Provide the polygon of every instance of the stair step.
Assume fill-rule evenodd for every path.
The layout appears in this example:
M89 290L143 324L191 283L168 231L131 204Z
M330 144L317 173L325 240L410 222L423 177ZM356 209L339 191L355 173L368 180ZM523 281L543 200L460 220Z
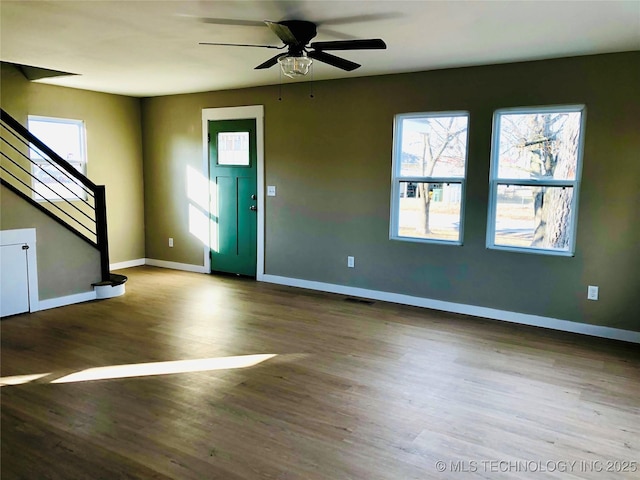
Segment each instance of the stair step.
M97 282L92 284L92 286L111 286L113 287L124 284L129 278L124 275L110 273L110 279L106 281Z
M118 274L110 273L110 278L113 286L118 285L126 283L128 279L128 277L124 275Z
M99 282L92 284L96 293L96 299L106 299L124 295L125 291L125 284L128 279L126 276L118 274L110 273L110 280Z

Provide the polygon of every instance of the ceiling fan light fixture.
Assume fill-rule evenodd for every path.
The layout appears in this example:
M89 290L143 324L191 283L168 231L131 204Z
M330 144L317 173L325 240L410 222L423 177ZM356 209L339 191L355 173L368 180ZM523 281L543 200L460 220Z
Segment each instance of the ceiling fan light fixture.
M283 74L288 77L293 78L304 76L308 74L309 69L313 62L313 60L307 56L306 52L302 52L299 56L292 56L288 55L278 58L278 63L279 63Z

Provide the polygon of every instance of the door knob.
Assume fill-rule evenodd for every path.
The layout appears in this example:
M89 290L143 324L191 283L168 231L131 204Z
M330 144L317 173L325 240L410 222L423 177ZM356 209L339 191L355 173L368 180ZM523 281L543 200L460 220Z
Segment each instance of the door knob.
M256 211L257 211L257 207L255 205L251 205L249 208L251 209L249 210Z
M258 197L254 194L252 194L250 198L252 199L250 200L256 200L257 198Z

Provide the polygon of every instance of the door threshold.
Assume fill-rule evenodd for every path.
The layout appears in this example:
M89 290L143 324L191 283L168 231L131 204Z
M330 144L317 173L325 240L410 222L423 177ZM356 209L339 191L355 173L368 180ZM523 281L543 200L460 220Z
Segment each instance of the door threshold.
M221 277L232 278L248 280L256 280L256 276L247 275L229 272L217 271L213 270L209 273L212 275Z

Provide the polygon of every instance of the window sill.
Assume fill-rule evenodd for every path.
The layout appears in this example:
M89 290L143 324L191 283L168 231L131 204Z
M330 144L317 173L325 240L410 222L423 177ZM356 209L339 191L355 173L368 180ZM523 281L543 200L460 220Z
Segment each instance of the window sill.
M533 254L542 255L554 256L567 257L574 257L576 252L572 251L552 250L539 248L523 247L508 246L494 245L487 245L486 249L505 251L517 253Z
M393 241L397 241L414 243L433 244L438 245L459 246L463 245L462 241L451 241L445 240L429 239L412 237L394 236L390 236L389 239Z

